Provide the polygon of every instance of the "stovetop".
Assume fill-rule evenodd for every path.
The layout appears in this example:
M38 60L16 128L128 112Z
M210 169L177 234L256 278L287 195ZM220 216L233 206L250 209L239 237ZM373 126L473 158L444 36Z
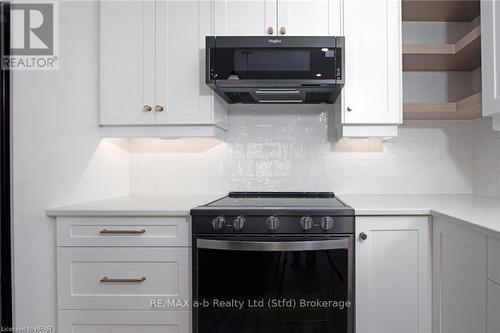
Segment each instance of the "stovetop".
M319 233L352 233L354 228L354 210L330 192L231 192L225 197L191 210L193 233L237 233L241 234L258 233L284 233L288 234Z
M247 207L262 208L269 208L273 207L279 209L280 207L287 208L297 207L314 209L320 207L326 208L345 207L346 205L337 198L335 197L334 193L328 192L231 192L229 195L206 205L208 207L249 208Z

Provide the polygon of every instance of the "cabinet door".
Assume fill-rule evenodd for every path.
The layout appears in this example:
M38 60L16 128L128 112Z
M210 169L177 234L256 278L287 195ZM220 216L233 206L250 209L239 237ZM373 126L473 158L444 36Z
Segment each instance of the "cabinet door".
M214 32L216 36L254 36L277 35L277 25L276 0L214 0L214 22L215 30Z
M482 102L483 116L489 116L495 114L500 114L500 34L498 34L498 27L500 24L500 1L496 0L481 0L481 30L482 80Z
M100 6L100 106L101 124L108 125L135 125L154 124L154 111L145 112L145 105L154 106L155 52L154 1L101 1Z
M488 281L487 292L487 333L496 333L500 332L500 285L497 284L491 281Z
M176 1L164 0L156 0L156 61L157 65L156 72L156 124L194 124L201 123L205 124L213 122L212 118L213 112L213 97L211 91L205 83L205 37L212 34L211 7L211 2L203 0L180 0ZM164 108L160 112L157 107Z
M344 11L345 59L345 86L343 90L343 102L342 111L344 124L398 124L402 122L402 76L401 15L401 2L392 0L344 0Z
M429 333L431 329L431 237L430 220L426 217L358 217L356 223L357 238L362 232L368 237L364 240L358 238L356 242L356 332L361 333Z
M461 226L454 222L440 218L434 220L433 252L433 333L486 333L486 247L487 241L485 236L479 233Z
M500 114L496 115L494 115L493 118L493 130L498 131L500 131Z
M341 34L341 6L342 0L278 0L278 35L305 36L337 36Z

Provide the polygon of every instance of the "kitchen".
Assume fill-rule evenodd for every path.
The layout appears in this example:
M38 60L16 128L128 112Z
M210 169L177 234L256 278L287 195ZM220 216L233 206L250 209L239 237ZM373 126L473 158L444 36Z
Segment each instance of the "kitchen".
M335 238L338 226L351 242L343 249L318 251L316 262L309 260L309 286L320 282L322 291L337 293L323 280L336 281L346 290L352 288L350 312L343 309L317 310L331 320L329 329L321 323L285 329L292 332L500 332L500 107L497 96L498 58L495 54L495 1L373 1L327 0L293 1L278 0L106 1L58 1L58 70L11 70L12 157L12 272L13 326L18 327L50 326L54 332L226 332L220 325L197 330L196 318L240 317L242 312L208 309L213 312L157 305L163 302L191 300L196 292L216 293L217 287L195 288L195 266L211 276L199 281L218 281L217 276L250 272L249 283L255 286L268 267L261 255L197 247L197 243L239 233L267 236L267 218L283 213L277 231L291 229L312 237ZM228 104L207 85L206 36L261 37L286 40L290 37L345 37L344 82L335 104L282 103ZM252 206L202 207L232 192L284 192L335 193L334 197L317 198L328 211L313 214L315 204L285 213L252 199ZM244 261L214 261L221 253L263 263L260 267L245 267ZM285 271L284 259L293 263L294 251L282 251L277 266ZM326 231L320 224L323 217L333 216L334 226ZM248 332L280 331L245 323ZM353 211L335 218L340 201ZM220 213L224 220L220 231L209 229ZM208 218L190 210L218 210ZM280 197L279 209L296 200ZM238 205L249 198L237 198ZM205 242L202 246L221 246Z

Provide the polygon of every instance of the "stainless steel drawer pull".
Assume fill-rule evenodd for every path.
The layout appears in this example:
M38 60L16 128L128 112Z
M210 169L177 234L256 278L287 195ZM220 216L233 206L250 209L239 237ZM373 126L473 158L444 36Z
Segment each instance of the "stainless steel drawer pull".
M137 230L115 230L103 229L100 231L100 235L140 235L145 233L146 231L145 229Z
M140 283L145 281L146 279L147 278L143 276L143 277L138 279L130 278L109 278L105 276L99 281L102 283Z

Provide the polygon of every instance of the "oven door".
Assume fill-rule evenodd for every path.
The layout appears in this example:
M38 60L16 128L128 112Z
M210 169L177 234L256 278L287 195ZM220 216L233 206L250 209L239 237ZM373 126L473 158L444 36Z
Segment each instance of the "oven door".
M353 333L353 263L352 236L334 237L257 237L230 237L213 239L207 236L193 238L193 299L198 302L193 311L193 327L195 333Z

